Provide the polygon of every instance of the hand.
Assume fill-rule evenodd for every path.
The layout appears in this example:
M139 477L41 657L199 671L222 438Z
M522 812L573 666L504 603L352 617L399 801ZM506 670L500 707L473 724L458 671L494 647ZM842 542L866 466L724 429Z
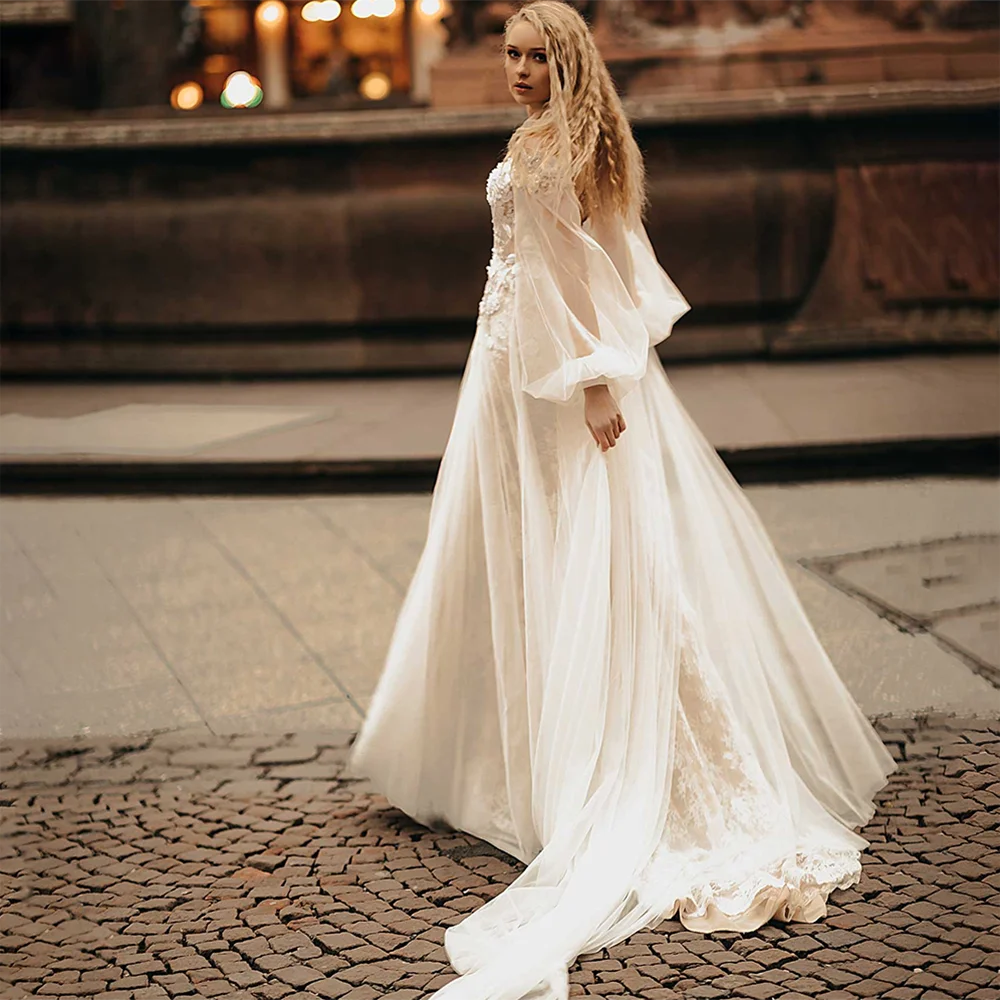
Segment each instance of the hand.
M603 452L616 445L617 438L626 430L626 424L614 399L607 385L598 384L584 388L585 404L585 420L592 437Z

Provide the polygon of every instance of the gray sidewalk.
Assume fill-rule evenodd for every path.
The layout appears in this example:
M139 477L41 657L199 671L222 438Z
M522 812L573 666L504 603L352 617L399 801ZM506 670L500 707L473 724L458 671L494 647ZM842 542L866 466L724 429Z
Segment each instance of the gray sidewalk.
M4 383L0 395L0 459L6 468L144 467L179 470L193 466L315 468L358 470L381 463L397 468L433 468L446 444L459 384L457 376L399 379L314 380L211 383L184 382ZM679 397L713 445L725 456L845 445L891 447L909 442L944 443L986 439L1000 435L1000 356L989 352L856 359L669 365L667 373Z
M138 733L193 725L207 735L355 730L363 717L384 660L394 622L424 542L430 500L426 495L360 496L277 498L5 498L0 504L0 574L4 619L0 635L0 734L5 738ZM1000 492L993 481L927 478L748 488L747 492L784 560L800 598L834 664L867 714L907 715L933 709L1000 718L1000 582L996 571L1000 541Z

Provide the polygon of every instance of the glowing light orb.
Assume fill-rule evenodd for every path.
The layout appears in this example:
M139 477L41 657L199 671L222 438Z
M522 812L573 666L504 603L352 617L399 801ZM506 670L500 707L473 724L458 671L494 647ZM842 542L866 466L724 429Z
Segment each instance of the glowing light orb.
M263 24L276 24L285 18L287 14L286 6L279 0L265 0L257 9L255 17Z
M336 20L342 12L342 7L338 0L309 0L302 9L301 14L302 18L308 22L331 22Z
M442 13L444 5L442 0L419 0L418 8L421 14L427 17L436 17Z
M170 98L171 106L178 110L187 111L196 109L202 104L204 95L202 88L197 82L189 81L180 84L173 88Z
M395 13L397 4L396 0L369 0L370 10L375 17L384 18L390 17Z
M385 73L375 71L366 75L360 82L359 91L363 97L375 101L383 100L391 91L391 80Z
M261 101L263 97L263 91L258 80L245 71L238 71L233 73L228 77L220 99L223 106L231 109L256 107Z
M354 0L351 6L350 11L353 16L360 19L364 19L373 15L373 5L372 0Z

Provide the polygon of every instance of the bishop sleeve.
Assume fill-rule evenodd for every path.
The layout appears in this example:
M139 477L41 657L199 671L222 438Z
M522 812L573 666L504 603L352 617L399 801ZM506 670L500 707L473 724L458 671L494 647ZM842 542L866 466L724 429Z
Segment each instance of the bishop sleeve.
M570 185L543 174L534 184L514 184L514 247L517 266L515 321L518 372L523 390L534 397L562 403L570 400L578 389L600 383L607 384L618 401L644 376L650 348L670 334L674 321L691 308L657 262L640 221L630 226L617 215L584 226L575 193Z

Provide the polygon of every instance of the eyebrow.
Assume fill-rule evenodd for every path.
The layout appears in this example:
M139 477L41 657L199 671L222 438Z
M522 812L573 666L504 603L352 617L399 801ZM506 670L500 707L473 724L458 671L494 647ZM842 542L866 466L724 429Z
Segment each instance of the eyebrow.
M534 47L525 50L531 52L544 52L546 51L544 47ZM514 43L507 43L507 47L512 47L519 48Z

